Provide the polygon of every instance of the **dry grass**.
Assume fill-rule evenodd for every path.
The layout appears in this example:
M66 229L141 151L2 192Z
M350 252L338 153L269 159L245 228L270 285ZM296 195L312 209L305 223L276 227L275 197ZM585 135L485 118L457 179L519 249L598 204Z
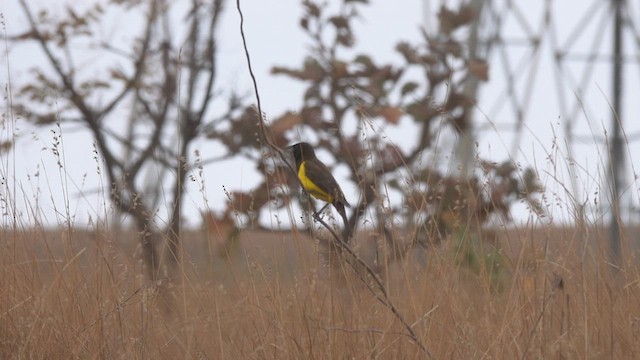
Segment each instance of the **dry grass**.
M184 236L183 266L173 276L151 284L145 279L134 233L116 233L99 227L91 230L23 228L21 223L6 224L0 235L0 359L262 359L421 359L425 356L390 310L375 299L368 287L345 262L322 250L313 239L294 232L278 233L242 232L236 245L221 250L219 240L195 231ZM606 231L595 227L556 228L549 226L496 231L491 241L478 241L471 246L476 257L472 265L465 265L465 249L455 237L427 250L417 248L408 258L377 266L392 301L436 359L640 359L640 269L637 248L626 246L620 267L611 266L606 255ZM361 256L372 262L373 234L358 234ZM635 229L626 229L625 244L636 243ZM10 210L17 189L2 189L14 196L2 199ZM2 178L13 178L12 171L2 167Z
M423 359L426 354L413 342L396 316L373 296L369 288L345 262L320 248L314 240L296 232L272 233L242 232L237 244L221 250L220 240L195 231L183 236L183 265L170 277L153 283L145 279L135 233L118 233L98 227L89 230L28 228L16 221L0 231L0 359ZM532 227L496 231L489 241L478 241L469 247L460 245L460 239L450 238L427 250L416 249L406 258L387 264L376 264L392 301L436 359L640 359L640 261L635 236L637 229L626 229L621 266L611 266L606 255L606 233L603 228L578 226L570 228ZM15 154L4 153L0 170L3 210L16 208ZM357 239L361 256L372 263L373 234L359 234ZM15 139L16 120L10 110L3 115L3 140ZM54 152L63 178L64 151L54 130ZM72 217L68 204L55 211L69 223ZM471 248L476 258L471 265L465 263L465 249ZM39 213L38 205L22 198L33 214ZM554 144L549 161L554 160L559 147ZM12 94L6 95L7 109L11 110ZM384 242L378 242L380 253L385 255Z
M214 248L215 241L194 231L185 238L185 264L178 277L155 284L146 283L128 236L97 230L91 232L39 229L2 232L0 259L0 358L130 358L300 359L355 358L409 359L425 357L390 311L379 303L349 268L326 265L312 239L289 233L242 233L237 245L226 258ZM392 299L435 357L462 359L552 359L627 359L640 357L640 278L635 251L627 250L623 267L613 273L601 251L603 235L594 229L542 228L500 232L502 263L499 280L484 271L470 269L456 261L454 241L447 242L382 269Z

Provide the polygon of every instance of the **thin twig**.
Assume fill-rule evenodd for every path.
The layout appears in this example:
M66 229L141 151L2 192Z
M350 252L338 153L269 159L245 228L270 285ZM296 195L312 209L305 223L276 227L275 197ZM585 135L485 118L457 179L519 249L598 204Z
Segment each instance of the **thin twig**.
M393 302L389 297L386 287L383 282L373 269L348 246L348 244L340 240L337 235L324 220L323 221L318 215L315 219L331 232L335 239L334 244L337 244L342 251L346 251L349 255L357 263L348 262L353 268L360 281L365 284L376 300L377 300L389 309L394 315L404 326L408 333L408 335L429 358L434 359L433 355L420 340L410 324L405 319ZM364 268L367 274L373 279L378 290L382 295L377 294L372 286L361 274L356 266L356 264Z
M338 245L340 249L348 253L353 260L360 266L365 269L367 274L373 279L378 290L382 295L377 294L375 290L372 286L362 275L358 277L368 288L377 300L387 307L404 326L407 331L407 334L429 358L434 359L432 354L421 341L409 323L404 318L398 309L389 297L386 287L380 278L368 264L364 261L344 242L340 238L326 222L314 211L314 218L331 233L335 240L334 243ZM287 161L282 149L272 143L268 136L264 122L257 82L252 67L244 30L244 18L240 4L240 0L236 0L237 8L240 18L240 31L249 72L251 77L256 98L260 130L263 138L269 147L276 150L280 155L290 170L295 174L293 166ZM349 262L357 275L360 275L355 265Z

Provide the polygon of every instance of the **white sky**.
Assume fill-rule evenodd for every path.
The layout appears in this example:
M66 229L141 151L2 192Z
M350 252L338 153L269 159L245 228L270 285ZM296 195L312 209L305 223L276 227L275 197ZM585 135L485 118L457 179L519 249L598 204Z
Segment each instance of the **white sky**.
M528 78L528 66L523 66L518 73L522 75L516 92L522 100L528 87L533 89L525 120L520 146L513 148L513 116L504 93L504 65L496 51L491 61L491 81L480 89L482 93L477 116L480 133L478 148L481 157L501 161L510 157L525 166L536 166L547 189L547 198L553 219L564 221L571 218L570 202L563 188L570 185L568 151L563 127L570 110L563 111L556 83L549 39L543 41L537 73ZM18 140L14 153L1 155L0 175L9 179L9 188L2 186L2 196L17 204L23 221L31 221L30 209L37 208L44 222L55 226L66 216L65 199L69 199L69 212L80 226L105 211L104 194L96 196L94 191L102 185L96 171L91 142L85 133L63 126L64 171L60 171L51 150L53 128L35 130L18 120L16 129L6 122L0 136L3 141L16 132ZM301 8L297 0L244 0L245 28L262 99L263 109L269 117L275 117L300 103L300 84L287 78L269 75L273 65L297 66L305 54L307 41L297 26ZM580 99L585 105L576 118L575 133L585 136L572 148L577 174L578 203L584 202L595 220L605 211L593 205L602 202L600 196L607 156L604 148L594 143L591 138L604 137L604 129L610 129L610 69L602 63L588 83L589 91ZM418 41L418 28L426 21L423 1L407 1L372 1L372 5L363 8L362 18L355 30L358 52L371 53L378 62L398 60L393 48L399 40ZM225 198L223 186L229 191L250 189L256 184L251 180L254 169L252 163L228 162L208 168L205 177L207 203L195 184L189 184L185 210L188 225L197 225L200 220L199 212L208 206L219 211ZM250 84L238 29L239 19L233 1L228 3L220 33L220 84L250 93ZM0 82L5 96L7 86L14 88L26 76L25 69L30 65L41 64L40 55L31 48L6 47L3 41L0 59ZM625 77L627 84L624 114L625 131L633 135L640 130L640 123L630 116L639 112L637 97L640 74L636 63L629 63ZM564 1L554 1L554 8L559 44L565 44L572 30L589 8L577 9ZM4 0L0 5L5 31L11 35L24 29L26 24L16 0ZM566 50L587 53L591 47L590 39L598 32L605 31L602 52L609 52L611 27L589 26L583 28L584 36ZM526 0L517 0L518 5L536 29L540 27L541 6ZM504 20L505 38L522 38L523 31L513 14ZM635 206L638 202L638 185L630 169L624 201ZM530 64L531 54L514 46L505 52L506 56ZM409 129L389 129L389 138L400 144L412 135ZM571 109L575 101L576 86L566 83L563 90ZM45 5L55 12L63 1L31 0L32 7ZM521 206L517 206L513 216L519 221L528 221L533 217ZM637 165L638 143L632 142L626 150ZM567 68L577 79L584 64L568 63ZM198 142L195 147L205 154L215 152L207 142ZM639 54L637 47L627 45L627 54ZM346 186L347 197L355 197L355 190ZM0 224L11 224L11 219L6 214ZM2 113L6 115L6 103L2 103ZM77 6L81 1L67 1ZM439 2L431 0L435 8ZM593 14L606 14L605 10Z

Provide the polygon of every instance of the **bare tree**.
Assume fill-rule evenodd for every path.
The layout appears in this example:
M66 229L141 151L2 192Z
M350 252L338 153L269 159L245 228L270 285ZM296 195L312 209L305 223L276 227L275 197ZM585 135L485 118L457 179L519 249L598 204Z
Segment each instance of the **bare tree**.
M63 17L53 18L45 11L35 12L26 0L19 0L29 25L28 31L11 37L16 42L36 42L51 70L41 67L32 69L33 79L20 87L16 110L24 117L37 124L76 122L87 128L104 163L104 169L110 188L110 198L120 212L131 216L139 234L148 276L157 278L160 263L156 247L165 237L168 242L168 264L177 264L179 258L182 202L188 172L191 167L190 146L200 136L212 136L207 130L228 119L233 112L240 108L240 98L229 94L223 98L217 89L217 58L216 35L224 0L178 2L159 0L111 0L105 6L97 4L82 12L68 6ZM101 26L121 17L137 18L144 25L128 24L127 31L134 32L127 38L129 43L117 44L99 33ZM156 227L157 202L151 194L164 183L171 183L166 199L169 210L165 229ZM78 66L84 50L99 54L99 61L91 66ZM145 169L159 167L161 176L151 183L144 177ZM182 14L183 24L175 24L171 18ZM59 105L54 111L50 105L53 98ZM128 118L128 125L119 119Z

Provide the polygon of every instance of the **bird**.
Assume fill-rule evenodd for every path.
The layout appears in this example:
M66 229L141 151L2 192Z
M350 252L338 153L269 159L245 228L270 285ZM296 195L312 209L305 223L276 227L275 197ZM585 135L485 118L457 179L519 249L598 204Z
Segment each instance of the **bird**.
M289 146L289 149L292 151L296 166L297 176L305 191L314 197L327 203L320 211L321 213L329 204L333 205L342 218L345 226L345 232L347 239L351 238L352 232L349 222L346 215L345 207L351 207L346 199L344 194L328 167L317 158L313 146L303 141Z

